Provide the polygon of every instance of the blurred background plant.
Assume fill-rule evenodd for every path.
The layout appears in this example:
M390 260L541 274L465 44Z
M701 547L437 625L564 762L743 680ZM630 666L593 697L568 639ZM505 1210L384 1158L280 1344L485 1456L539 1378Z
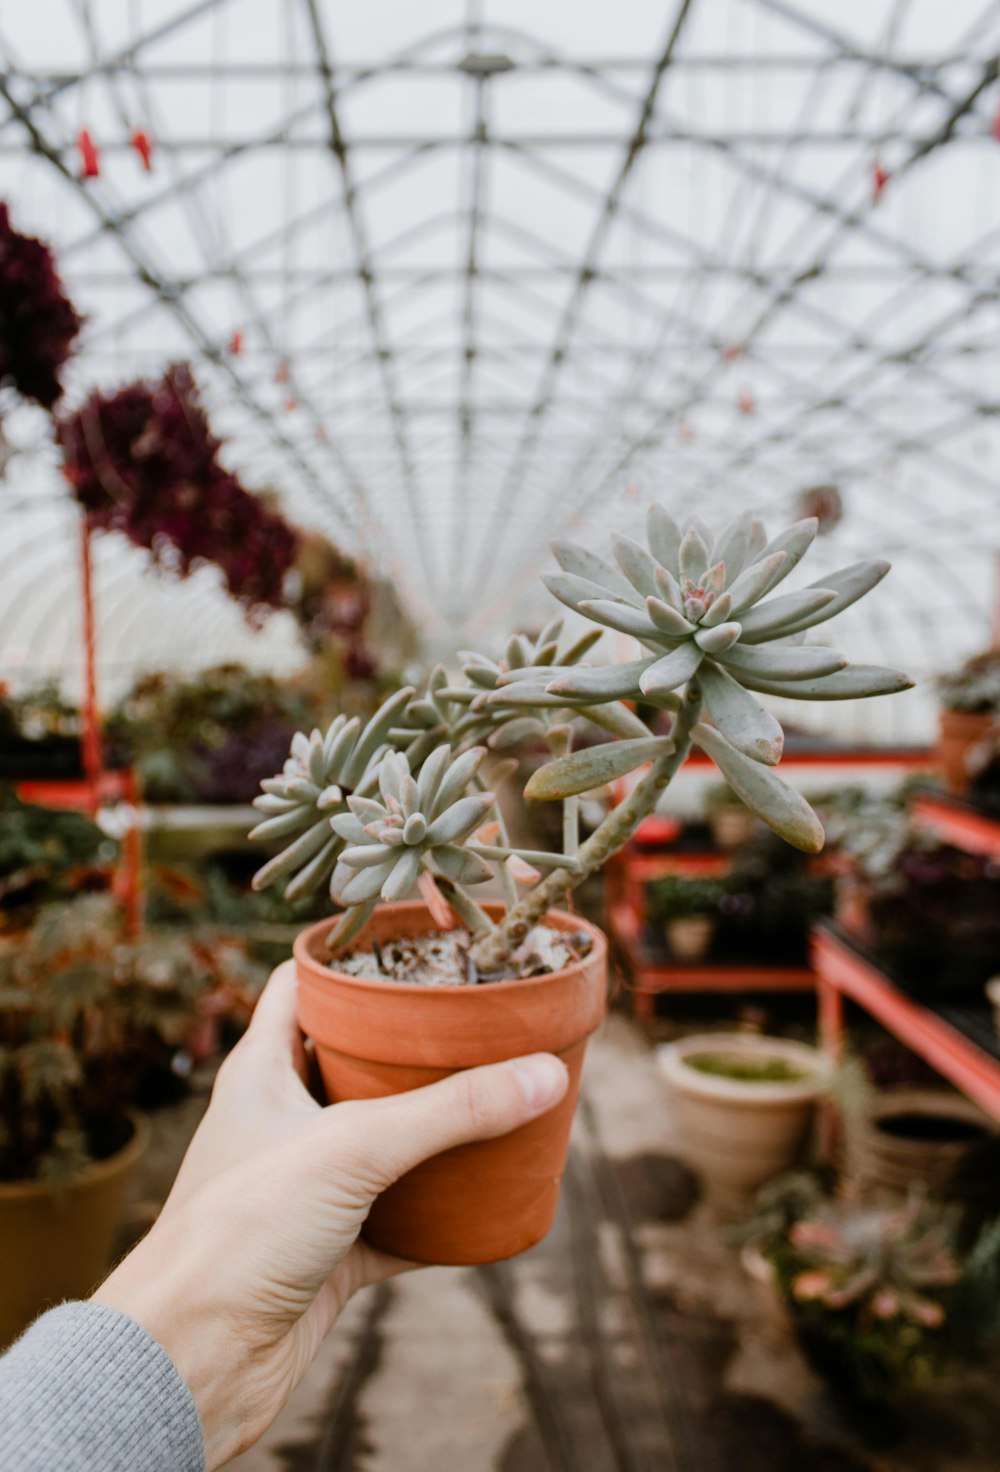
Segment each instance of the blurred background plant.
M179 933L148 932L139 940L127 936L121 907L108 895L82 895L68 901L42 906L28 931L0 941L0 1182L40 1178L54 1185L64 1184L89 1162L110 1157L131 1135L129 1110L163 1101L181 1088L176 1059L210 998L251 1008L252 978L236 945L216 938L209 944Z
M776 1288L791 1314L800 1342L815 1368L839 1390L863 1402L876 1403L899 1392L928 1390L945 1383L961 1363L979 1354L1000 1328L1000 1223L990 1223L967 1254L958 1248L956 1212L914 1196L890 1205L852 1194L828 1195L814 1177L795 1175L775 1180L761 1191L754 1217L741 1235L757 1248L771 1268Z
M118 846L90 819L78 812L54 810L21 802L11 788L0 784L0 933L21 930L31 921L36 906L86 890L108 888Z
M252 672L240 665L226 663L189 676L164 673L144 675L108 715L104 734L109 748L136 763L144 796L151 802L250 802L261 782L282 761L296 728L313 723L318 715L315 697L267 674Z

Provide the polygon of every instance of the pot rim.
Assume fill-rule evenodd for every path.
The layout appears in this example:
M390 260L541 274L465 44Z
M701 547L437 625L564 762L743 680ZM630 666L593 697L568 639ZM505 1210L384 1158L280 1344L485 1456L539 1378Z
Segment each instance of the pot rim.
M70 1194L83 1187L95 1184L131 1166L145 1151L151 1138L151 1126L145 1115L130 1108L126 1113L133 1127L131 1136L119 1150L104 1159L90 1163L67 1183L66 1190ZM0 1203L37 1196L50 1196L54 1194L50 1186L36 1178L0 1182Z
M718 1032L692 1035L658 1047L656 1051L658 1066L668 1082L682 1092L717 1101L730 1101L744 1105L774 1105L815 1100L829 1088L833 1071L829 1058L818 1048L793 1040L755 1034ZM809 1072L805 1079L783 1082L738 1080L700 1072L687 1063L685 1055L711 1051L740 1051L753 1056L777 1056L800 1065Z
M495 988L502 987L505 995L524 991L565 977L582 965L596 961L606 961L608 944L605 933L593 923L569 911L554 909L546 913L545 920L556 915L572 922L572 927L586 931L591 937L593 944L591 951L578 962L559 971L546 973L537 976L482 983L475 986L425 985L407 982L386 981L347 974L316 956L311 948L311 941L323 932L324 937L336 923L336 917L316 922L298 932L293 943L293 957L307 977L312 967L336 980L339 985L350 986L362 993L439 996L474 996L495 995ZM430 913L424 901L387 902L379 908L387 910ZM501 913L504 908L500 902L487 902L484 908Z

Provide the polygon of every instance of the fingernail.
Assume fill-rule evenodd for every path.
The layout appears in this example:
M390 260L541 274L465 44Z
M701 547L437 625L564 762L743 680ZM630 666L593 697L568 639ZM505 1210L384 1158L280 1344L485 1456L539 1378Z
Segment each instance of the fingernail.
M550 1054L537 1054L517 1060L512 1066L529 1107L536 1111L540 1111L556 1102L565 1091L568 1078L567 1071L561 1060Z

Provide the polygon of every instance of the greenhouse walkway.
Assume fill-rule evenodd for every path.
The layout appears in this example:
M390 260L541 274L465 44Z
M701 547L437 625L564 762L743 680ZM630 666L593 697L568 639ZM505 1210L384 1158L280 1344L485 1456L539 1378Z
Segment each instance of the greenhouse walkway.
M261 1443L232 1464L240 1472L614 1472L969 1472L993 1472L1000 1417L991 1379L965 1386L942 1407L913 1415L906 1438L872 1454L879 1427L847 1425L790 1340L767 1327L723 1228L698 1201L694 1181L679 1159L667 1098L647 1042L629 1020L614 1015L592 1046L560 1215L553 1233L536 1250L511 1263L485 1269L434 1269L402 1278L355 1299L292 1401ZM194 1123L190 1104L174 1122L158 1118L158 1131L175 1130L178 1137L153 1153L164 1167ZM145 1182L146 1194L159 1195L167 1181Z

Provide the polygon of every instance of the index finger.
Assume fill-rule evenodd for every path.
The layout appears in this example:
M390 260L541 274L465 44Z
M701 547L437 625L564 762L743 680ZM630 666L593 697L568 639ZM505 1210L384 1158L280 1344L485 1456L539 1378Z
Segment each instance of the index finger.
M290 959L277 967L271 975L257 1002L248 1031L256 1042L265 1044L285 1057L291 1054L294 1065L301 1076L305 1077L306 1065L303 1038L297 1019L297 977L295 962Z

